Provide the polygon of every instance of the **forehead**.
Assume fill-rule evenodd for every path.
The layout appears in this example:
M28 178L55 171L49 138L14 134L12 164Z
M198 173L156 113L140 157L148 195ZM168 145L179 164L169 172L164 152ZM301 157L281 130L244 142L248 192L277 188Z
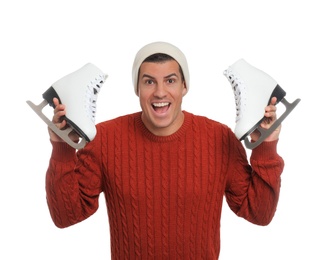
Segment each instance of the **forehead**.
M168 61L154 62L143 62L140 67L140 73L141 75L146 74L152 75L154 74L156 75L176 73L178 76L179 74L179 64L174 60L166 60Z

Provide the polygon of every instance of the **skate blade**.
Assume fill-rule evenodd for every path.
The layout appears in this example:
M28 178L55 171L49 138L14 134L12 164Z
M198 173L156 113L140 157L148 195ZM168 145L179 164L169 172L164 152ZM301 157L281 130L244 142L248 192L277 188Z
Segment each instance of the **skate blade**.
M70 138L69 135L74 129L69 126L69 127L63 130L59 129L51 120L49 120L47 116L43 114L42 109L49 103L45 100L44 100L38 105L36 105L30 101L26 101L27 103L42 120L48 125L50 129L54 132L67 143L72 147L76 149L80 149L84 147L85 146L87 142L84 138L80 138L81 140L77 143L73 142Z
M284 97L281 101L285 106L286 108L285 112L281 115L281 117L277 119L274 123L269 129L265 129L259 126L258 125L256 129L260 132L261 136L259 138L256 142L250 142L247 135L244 140L245 146L249 149L253 149L259 145L273 132L277 129L282 122L292 111L297 105L300 101L302 99L296 99L293 103L289 103Z

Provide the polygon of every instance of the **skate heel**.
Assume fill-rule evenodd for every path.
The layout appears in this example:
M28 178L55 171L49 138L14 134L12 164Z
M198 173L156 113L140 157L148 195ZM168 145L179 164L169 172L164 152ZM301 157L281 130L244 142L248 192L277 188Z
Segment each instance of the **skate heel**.
M44 95L42 95L45 100L47 100L48 104L54 108L55 108L53 101L53 98L57 98L59 101L59 103L62 103L60 98L57 93L53 87L50 87L47 91L42 94Z
M55 106L53 102L53 98L57 98L58 99L60 104L62 103L61 100L56 91L53 87L50 87L47 91L43 93L43 97L48 103L48 104L54 108L55 108ZM88 142L92 141L90 139L84 132L81 128L66 116L64 116L63 119L65 119L69 125L73 128L78 135L86 140Z
M286 92L278 85L276 85L275 89L274 89L270 98L268 102L268 106L270 103L272 98L274 97L278 98L277 99L276 105L277 104L286 96Z

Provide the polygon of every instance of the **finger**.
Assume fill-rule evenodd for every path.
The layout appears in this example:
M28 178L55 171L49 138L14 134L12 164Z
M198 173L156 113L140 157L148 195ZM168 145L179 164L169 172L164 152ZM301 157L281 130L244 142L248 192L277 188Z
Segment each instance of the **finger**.
M57 112L64 111L65 109L65 105L63 104L59 104L55 107L54 112L55 115Z
M271 106L267 106L265 109L265 111L264 116L267 117L276 117L276 113L277 109L276 106L269 105Z
M267 129L271 126L273 121L272 118L268 117L265 117L261 123L260 126L263 128Z
M57 124L63 121L63 119L66 113L65 109L65 105L59 104L55 107L54 112L54 113L52 121L56 124Z
M59 129L63 129L66 125L66 120L62 120L62 121L59 125Z
M54 97L53 100L53 104L54 102L55 107L59 104L59 100L58 99Z
M276 97L272 97L271 100L270 104L275 106L277 103L277 98Z
M60 122L58 121L62 121L59 119L62 119L65 115L65 113L66 115L65 110L59 110L61 111L57 111L56 114L55 112L53 118L54 120Z
M59 114L59 113L63 115L64 113L64 116L66 112L65 107L64 105L58 105L54 110L54 112L53 110L54 115Z
M277 107L273 105L267 105L269 106L265 107L265 112L276 112L277 111Z
M265 107L265 117L273 117L274 115L274 118L277 110L277 107L275 106L277 98L275 97L274 96L271 100L270 104L269 105Z

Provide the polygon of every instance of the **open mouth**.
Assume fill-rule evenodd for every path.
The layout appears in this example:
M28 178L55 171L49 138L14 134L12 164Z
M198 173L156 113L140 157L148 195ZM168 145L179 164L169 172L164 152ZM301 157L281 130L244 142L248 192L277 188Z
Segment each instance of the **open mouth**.
M160 113L164 113L169 109L170 105L170 103L168 102L160 102L158 103L153 103L152 106L155 111L155 112Z

